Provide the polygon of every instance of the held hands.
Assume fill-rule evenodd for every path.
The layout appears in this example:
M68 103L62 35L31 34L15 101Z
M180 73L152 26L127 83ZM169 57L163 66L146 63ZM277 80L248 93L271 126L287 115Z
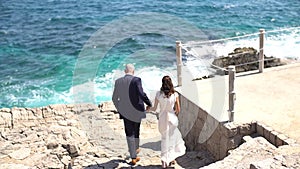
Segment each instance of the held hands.
M159 117L159 114L155 112L152 111L154 111L153 108L154 107L146 106L146 112L150 113L156 116L158 121Z
M146 112L150 112L151 107L150 106L146 106Z

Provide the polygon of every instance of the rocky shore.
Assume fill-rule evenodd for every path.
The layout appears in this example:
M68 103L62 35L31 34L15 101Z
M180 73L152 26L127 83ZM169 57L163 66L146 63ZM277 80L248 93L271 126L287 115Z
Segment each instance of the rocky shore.
M126 141L123 129L123 122L118 117L112 104L110 102L100 105L85 104L77 105L52 105L40 108L6 108L0 109L0 169L42 169L46 168L57 169L95 169L130 168ZM177 159L177 163L170 168L188 168L193 169L203 167L207 169L226 168L243 168L247 169L272 168L300 168L300 149L298 145L290 146L284 146L277 148L261 137L254 138L244 137L245 143L236 149L230 151L229 156L222 160L216 162L209 152L205 151L192 152L188 152L183 156ZM148 113L146 119L142 121L141 132L141 151L140 155L142 159L134 168L146 168L153 169L160 168L160 136L158 132L156 115Z
M236 67L236 73L243 72L254 70L258 70L259 66L258 59L259 61L259 54L257 50L251 47L242 47L244 48L239 48L233 49L235 50L227 55L229 56L222 56L215 59L212 63L214 65L218 67L225 68L226 68L231 65L235 65ZM264 55L264 60L265 58L264 64L264 68L266 68L284 65L288 62L287 59L283 59L277 58L273 56L268 56Z
M123 128L123 122L119 119L119 115L114 112L114 107L111 103L107 103L100 106L90 104L72 105L52 105L40 108L6 108L0 109L0 169L43 169L47 168L56 169L80 169L103 168L107 169L118 168L131 168L127 146ZM143 120L141 128L141 151L140 155L142 159L135 167L148 168L160 168L161 164L160 159L160 136L158 132L156 115L152 114L148 114L146 120ZM185 156L178 160L182 165L187 167L191 161L196 160L196 168L207 165L215 160L207 152L188 152ZM174 167L179 168L178 163Z

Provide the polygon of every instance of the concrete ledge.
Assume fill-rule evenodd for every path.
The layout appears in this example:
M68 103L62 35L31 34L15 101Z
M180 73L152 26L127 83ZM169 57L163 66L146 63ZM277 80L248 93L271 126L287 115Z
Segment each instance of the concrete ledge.
M186 143L187 149L192 151L207 150L213 155L216 160L222 159L228 155L228 151L237 148L242 142L243 135L244 136L253 134L257 132L256 122L253 122L245 124L226 123L220 122L213 117L204 110L199 107L195 104L188 100L188 99L181 95L180 98L182 104L181 112L179 118L180 123L179 128L183 136Z
M228 151L236 148L243 143L242 137L250 135L262 136L272 144L277 147L284 145L294 144L296 141L280 133L275 131L270 127L260 122L254 121L249 123L245 123L237 124L233 122L220 122L213 117L208 113L182 95L180 95L180 99L182 104L184 104L181 109L181 114L179 118L180 123L179 128L183 136L186 143L187 149L192 151L207 150L214 156L215 160L220 160L224 158L228 155Z
M273 130L271 127L264 124L260 122L257 122L257 134L258 134L263 137L267 140L272 144L277 147L284 145L291 145L296 143L296 140L290 138L283 134Z

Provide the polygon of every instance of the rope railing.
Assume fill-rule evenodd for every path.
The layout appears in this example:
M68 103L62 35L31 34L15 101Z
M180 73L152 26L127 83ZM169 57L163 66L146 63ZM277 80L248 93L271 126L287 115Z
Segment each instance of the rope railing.
M262 60L261 61L260 59L255 61L249 62L248 62L240 64L234 65L234 66L238 67L247 65L261 62ZM209 63L211 67L224 71L229 71L227 70L228 68L229 67L225 67L223 68L218 66L211 63ZM230 56L235 56L243 54L249 53L251 52L243 52L235 54L230 54ZM278 58L270 58L268 59L264 59L264 61L276 60ZM200 56L192 49L188 51L192 51L193 53L190 53L193 55L194 53L194 57L195 55ZM183 47L183 49L187 49L185 48Z
M263 60L256 60L258 61L254 61L241 64L235 65L233 66L238 67L247 65L261 62ZM268 59L264 59L263 61L277 60L276 59L278 58L272 58Z
M203 41L197 42L192 41L194 42L189 42L188 45L183 44L183 46L189 46L187 45L192 46L190 45L197 47L197 45L211 43L219 42L224 41L230 40L243 38L252 36L257 35L259 35L259 33L255 33L251 34L247 34L242 36L238 36L229 38L226 38L214 40Z
M250 62L243 63L235 65L237 67L243 66L256 63L259 63L259 72L263 72L264 62L264 61L268 61L278 59L276 58L270 58L268 59L264 58L264 53L263 55L264 49L264 44L263 46L264 40L264 35L268 33L274 33L284 31L288 31L300 29L300 27L293 27L291 28L280 29L278 30L264 31L262 28L259 33L245 34L247 35L233 37L220 39L214 40L205 41L197 42L189 42L186 44L182 44L180 45L182 49L183 49L193 56L201 58L200 57L200 56L194 49L194 47L198 47L204 44L218 42L229 40L238 39L247 37L260 35L259 38L259 43L260 43L258 51L259 51L259 53L258 60ZM209 63L211 67L224 71L228 71L227 68L228 67L222 67ZM243 55L251 52L245 52L227 54L233 57L240 55Z
M226 67L221 67L210 63L210 66L216 69L226 72L228 72L228 67L230 66ZM258 63L262 60L256 60L258 61L254 61L240 64L235 65L233 66L238 67L252 64L257 63ZM264 61L276 60L278 58L270 58L268 59L264 59Z
M226 67L224 68L218 66L213 64L210 64L211 67L221 70L226 72L227 71L228 71Z
M225 38L221 39L204 41L196 42L194 41L188 42L185 44L180 43L180 46L177 47L179 47L190 53L192 55L198 57L200 57L198 53L192 48L195 47L199 47L204 45L202 44L206 44L219 42L231 40L244 38L247 37L260 35L259 38L259 47L258 52L259 50L259 56L257 61L249 62L240 64L234 66L241 66L256 63L260 63L259 68L259 72L263 72L264 62L265 61L273 60L277 58L264 59L264 53L263 55L264 49L263 45L264 43L264 35L267 34L280 32L285 31L290 31L300 29L300 25L299 27L293 27L280 29L268 31L265 31L262 29L257 33L248 34L240 36L231 37L229 38ZM231 58L232 57L243 54L250 53L248 52L242 52L240 53L230 54ZM226 69L212 64L209 64L213 67L221 70L226 71Z
M300 27L292 27L290 28L279 29L277 30L266 31L266 33L273 33L285 31L289 31L295 29L300 29Z
M192 55L198 57L200 57L196 51L192 48L189 50L185 47L187 46L181 45L182 49L183 49L187 51L191 52ZM218 66L214 65L211 63L209 63L210 65L211 66L218 69L225 71L227 71L227 70Z
M236 94L234 88L236 68L237 67L243 66L256 63L259 63L259 72L262 73L263 71L264 66L264 62L277 59L278 58L273 58L265 59L264 56L264 44L265 34L278 32L283 31L291 30L295 29L299 29L300 27L293 27L291 28L287 28L278 30L274 30L265 32L265 30L260 28L259 33L248 34L246 35L227 38L215 40L211 40L198 42L188 42L187 44L183 44L179 41L176 42L177 69L178 85L178 86L182 86L182 74L181 76L182 68L182 54L181 50L183 49L185 50L194 56L198 57L200 58L199 54L195 51L193 47L201 46L204 44L220 42L230 40L243 38L252 36L256 36L259 35L259 47L258 52L259 50L258 60L253 61L245 63L243 63L235 65L231 65L227 67L222 67L209 63L211 67L215 68L216 69L221 70L224 72L228 72L229 80L229 88L228 92L229 100L229 110L228 108L229 116L229 122L235 121L234 120L234 112L235 114L234 107L236 98ZM230 56L234 56L249 53L251 52L240 52L242 53L230 54Z
M254 61L240 64L235 65L233 66L238 67L247 65L251 64L258 63L262 60L256 60L258 61ZM226 67L223 68L212 64L211 66L216 68L217 69L224 71L228 71L228 67L230 66ZM264 61L276 60L278 58L271 58L269 59L264 59Z
M190 52L190 54L194 55L192 56L200 57L196 51L192 48L191 49L187 49L187 47L182 45L182 48L185 50ZM235 65L236 67L243 66L247 65L261 62L263 60L258 59L260 60L249 62L248 62L241 64ZM227 70L228 68L229 67L225 67L223 68L218 66L211 63L209 63L211 67L215 68L216 69L222 70L223 71L229 71ZM251 52L240 52L242 53L231 54L229 55L233 57L235 56L244 54L249 53ZM264 61L268 61L278 59L276 58L272 58L268 59L264 59Z
M190 47L191 46L198 47L198 45L212 43L220 42L225 41L231 40L244 38L252 36L256 36L260 34L261 33L254 33L250 34L244 34L246 35L232 37L220 39L213 40L201 41L197 42L193 41L189 42L186 44L182 44L182 46ZM294 30L299 29L300 29L300 27L293 27L289 28L279 29L277 30L265 31L265 34L272 33L280 32L285 31L290 31L296 29Z

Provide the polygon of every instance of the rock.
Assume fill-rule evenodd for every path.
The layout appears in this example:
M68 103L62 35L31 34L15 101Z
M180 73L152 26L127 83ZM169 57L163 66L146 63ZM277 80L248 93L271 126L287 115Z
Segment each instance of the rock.
M13 168L29 168L33 169L46 168L62 169L69 168L75 169L92 168L131 168L128 164L129 155L124 130L123 121L119 119L116 113L108 111L113 104L109 102L105 109L107 110L100 113L98 108L94 105L68 105L50 106L43 108L19 108L14 108L15 117L17 125L12 128L7 128L0 122L0 169ZM245 168L249 169L250 165L258 166L259 162L266 159L270 159L275 162L270 166L274 168L282 165L292 168L299 168L300 149L287 145L277 148L259 136L258 138L251 139L237 147L237 149L230 150L229 155L220 161L216 162L212 155L204 149L206 147L197 147L197 152L186 151L186 154L178 159L175 168L200 168L207 165L208 169L239 168ZM146 119L142 121L141 126L142 127L141 134L142 139L140 145L142 150L140 154L143 159L139 163L137 168L160 168L160 136L157 127L157 120L155 115L148 114ZM256 126L247 124L241 125L232 123L228 123L218 130L217 136L226 147L226 152L228 147L234 148L240 144L242 136L250 131L256 132ZM8 113L4 116L11 117L11 109L4 110L0 109L0 113ZM217 147L221 153L223 147L218 147L213 143L211 147ZM29 128L22 125L28 122L32 123ZM227 141L227 136L232 139ZM16 116L25 114L23 117Z
M62 163L61 162L56 155L48 155L46 159L44 159L46 160L42 162L45 167L45 168L58 169L62 169L64 168L64 164Z
M64 116L66 113L66 105L61 104L58 104L54 105L49 105L50 109L52 109L52 110L55 115Z
M44 151L42 152L37 152L32 155L28 158L27 158L24 160L21 161L25 163L22 164L29 164L33 166L33 165L36 166L42 166L40 167L41 169L43 165L42 164L42 162L46 160L46 159L49 154L48 154Z
M75 157L79 156L79 154L77 146L68 144L63 144L62 147L65 148L71 157Z
M299 158L299 154L297 155L293 154L295 155L288 155L282 156L284 155L278 155L272 158L270 158L263 160L254 162L250 164L250 169L268 169L266 168L275 169L279 168L282 169L298 168L300 167Z
M66 119L67 125L68 126L73 126L77 127L79 125L77 120L73 119Z
M10 157L17 160L22 160L26 158L30 155L31 151L31 149L29 148L21 148L21 149L14 151L8 155L10 156Z
M8 109L0 109L0 127L3 128L1 127L8 128L12 128L12 116L10 112L9 113L10 109L6 110Z
M105 102L101 104L97 107L99 107L101 112L116 112L117 111L113 103L111 102Z
M47 149L54 149L58 147L59 146L58 143L48 143L47 145Z
M69 156L63 156L61 160L62 163L67 166L69 165L71 161L71 157Z
M65 120L62 120L58 121L58 124L61 126L67 126L68 124L69 123Z
M265 159L267 160L263 160L255 163L250 164L250 169L263 169L270 168L272 163L274 163L274 160L272 159Z
M228 54L228 56L223 56L215 59L212 63L214 65L222 68L226 68L231 65L236 65L236 71L237 73L242 72L254 70L258 70L259 66L258 60L259 54L256 49L255 49L251 47L245 47L243 48L238 48L234 49L234 52ZM264 56L265 61L264 62L264 66L265 68L283 65L287 63L281 62L281 60L272 56L270 57ZM227 72L224 73L227 74Z
M11 109L7 108L1 108L0 110L0 114L2 112L10 113L11 111Z
M193 81L206 79L216 77L213 75L206 75L199 78L196 78L191 81Z
M32 167L21 164L16 164L10 163L12 164L0 164L0 168L3 169L32 169Z
M29 113L33 115L32 118L33 119L42 120L43 118L42 108L27 108L25 109L29 112L31 112Z
M0 153L0 159L3 158L7 157L8 155L1 152ZM0 151L1 151L1 150L0 149Z

